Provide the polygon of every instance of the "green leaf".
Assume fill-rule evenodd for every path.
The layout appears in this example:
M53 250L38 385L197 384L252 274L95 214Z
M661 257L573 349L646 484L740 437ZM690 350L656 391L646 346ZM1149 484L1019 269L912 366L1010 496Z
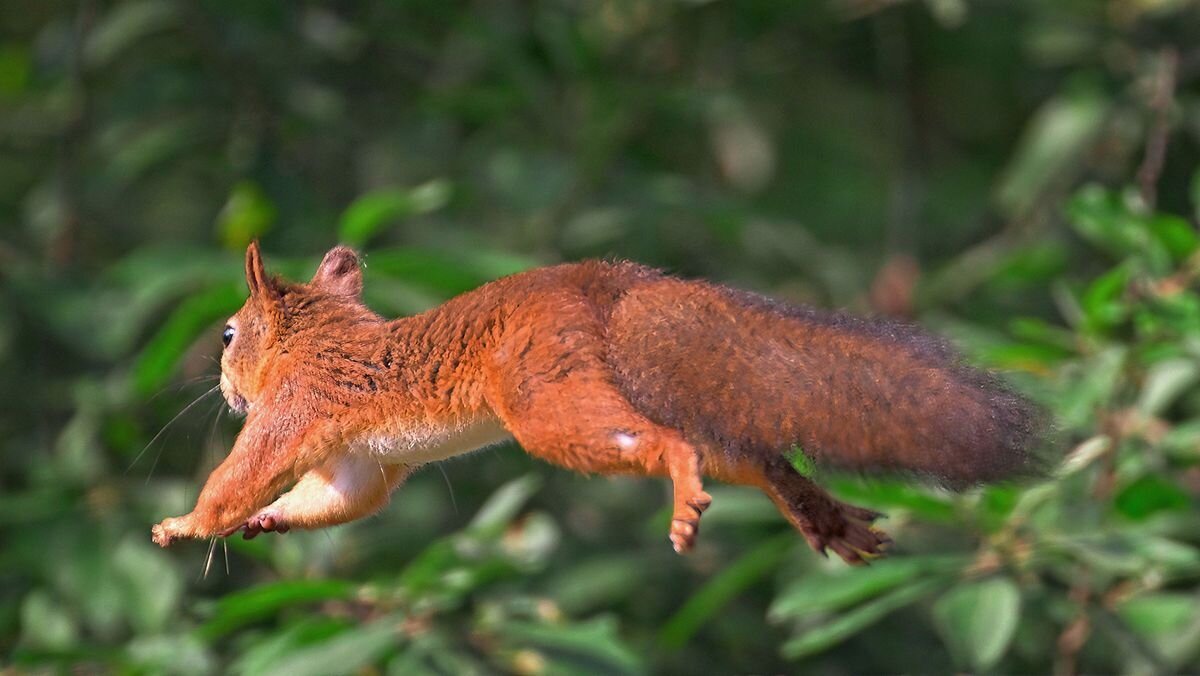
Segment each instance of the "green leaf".
M78 632L75 620L70 613L53 599L46 591L39 589L29 593L22 602L20 612L22 635L22 641L33 647L58 650L63 650L74 646L78 639Z
M96 68L104 66L120 53L148 35L158 32L176 23L178 12L176 3L160 0L142 0L117 4L106 12L94 28L88 32L83 51L84 60L89 67Z
M943 639L954 656L966 665L977 670L986 671L996 664L1006 653L1016 630L1020 613L1020 593L1015 583L1008 578L998 577L952 589L940 598L933 608L934 617Z
M1187 220L1173 215L1157 214L1150 218L1146 224L1153 235L1166 249L1175 261L1180 262L1185 261L1197 248L1200 243L1200 239L1195 230Z
M876 478L868 480L839 478L830 482L836 495L848 501L886 510L894 508L908 510L918 517L931 520L948 522L956 519L955 507L944 491L917 486L899 480Z
M152 546L143 538L130 538L121 541L113 555L113 564L117 578L122 586L123 607L133 626L143 633L154 633L164 629L182 594L183 586L179 573L161 549Z
M1123 488L1115 497L1114 505L1118 512L1130 519L1143 520L1156 513L1166 510L1185 509L1189 507L1191 502L1189 495L1172 481L1155 475L1145 475Z
M179 305L142 351L133 369L133 383L137 392L144 396L152 394L164 386L170 378L181 359L202 331L221 319L233 314L244 303L246 294L240 283L217 286L188 298ZM214 335L214 343L218 338Z
M469 526L470 530L496 531L508 524L520 511L528 501L541 487L542 481L538 475L529 474L507 483L495 491L480 509Z
M1074 163L1090 141L1100 130L1111 102L1097 91L1082 91L1063 96L1055 97L1044 103L1027 126L997 189L997 201L1008 215L1016 217L1031 208L1047 185L1051 184Z
M1192 173L1189 186L1189 194L1192 205L1193 213L1193 218L1200 221L1200 167Z
M639 656L620 640L616 620L603 617L583 622L556 624L538 624L508 620L499 628L499 635L515 649L536 650L548 659L546 672L554 674L635 674L644 672Z
M844 609L931 574L944 574L955 570L965 563L965 557L907 557L884 559L873 562L869 567L840 569L829 573L811 573L793 582L780 593L769 609L768 616L774 622L823 614Z
M1116 260L1134 256L1148 269L1157 274L1166 274L1172 270L1172 263L1186 260L1196 248L1199 240L1193 228L1184 220L1174 216L1144 214L1125 197L1096 185L1089 185L1078 191L1068 204L1067 213L1076 231L1096 247L1106 252Z
M1160 566L1173 573L1194 573L1200 571L1200 549L1189 544L1166 538L1147 535L1139 529L1131 538L1131 545L1135 552L1146 559L1149 564Z
M10 44L0 45L0 96L12 96L21 94L26 88L29 82L32 71L32 61L30 51L26 45Z
M1137 406L1140 411L1149 415L1159 415L1181 395L1200 381L1200 368L1193 359L1183 358L1162 360L1154 364L1147 371Z
M1126 290L1133 276L1132 266L1126 264L1117 267L1092 281L1080 298L1080 303L1088 328L1096 332L1102 332L1117 326L1126 320L1129 315L1130 308L1124 297Z
M659 633L659 642L669 648L676 649L684 646L700 627L743 590L775 569L779 563L796 542L794 534L790 533L767 541L722 570L697 591L690 596L683 606L668 620Z
M281 609L289 606L333 599L350 598L356 587L348 581L332 580L290 580L259 586L223 597L218 603L213 617L201 627L201 634L210 640L219 637L245 625L270 617Z
M242 653L231 665L231 672L251 676L264 673L283 658L305 646L322 642L344 631L350 626L346 620L320 616L302 618L279 631L258 639Z
M443 179L436 179L411 189L395 188L376 190L360 197L347 208L342 217L339 228L340 241L352 246L361 246L386 226L394 222L415 216L430 213L444 207L448 202L451 195L451 184Z
M126 646L127 657L142 670L136 673L153 673L203 676L214 673L216 666L216 658L198 637L190 633L182 634L140 634L133 637Z
M264 676L332 676L355 673L362 668L380 661L388 652L401 645L403 639L399 627L403 617L393 615L356 627L350 628L328 639L296 650L284 656L263 672Z
M852 610L825 621L817 622L799 631L781 647L781 652L787 659L797 659L823 651L862 631L894 611L918 601L938 589L943 582L936 580L922 580L894 590L868 603L858 606Z
M536 261L518 256L497 252L463 251L452 254L409 247L372 251L365 260L367 275L403 280L425 288L434 290L445 296L461 293L499 277L519 272L536 265Z
M1096 435L1075 447L1063 460L1056 473L1060 477L1068 476L1081 470L1109 451L1112 446L1112 439L1105 435Z
M596 557L575 562L549 580L544 588L565 613L578 613L591 611L629 597L639 591L639 573L651 564L646 556L631 552Z
M1173 666L1182 666L1190 661L1194 665L1195 658L1200 655L1200 607L1194 594L1170 592L1141 594L1123 602L1117 609L1119 616L1136 632L1146 640Z
M1101 350L1077 366L1080 373L1069 383L1069 387L1059 394L1057 404L1058 415L1065 426L1073 427L1088 425L1098 407L1106 404L1122 381L1128 351L1126 347L1114 345Z
M265 234L276 219L277 210L274 204L257 184L251 181L243 181L235 185L217 219L217 229L222 243L228 248L236 250L244 249L249 243Z

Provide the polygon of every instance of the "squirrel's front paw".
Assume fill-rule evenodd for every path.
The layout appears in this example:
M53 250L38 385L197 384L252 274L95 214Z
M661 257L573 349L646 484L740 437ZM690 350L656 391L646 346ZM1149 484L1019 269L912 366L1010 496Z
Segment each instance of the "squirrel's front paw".
M184 537L181 526L181 519L177 518L169 518L152 527L152 538L153 542L161 547L168 547L175 541Z
M243 531L243 539L249 540L264 532L276 532L282 534L290 531L290 526L280 513L275 510L265 510L249 518L246 522L228 530L221 535L227 537L239 531Z

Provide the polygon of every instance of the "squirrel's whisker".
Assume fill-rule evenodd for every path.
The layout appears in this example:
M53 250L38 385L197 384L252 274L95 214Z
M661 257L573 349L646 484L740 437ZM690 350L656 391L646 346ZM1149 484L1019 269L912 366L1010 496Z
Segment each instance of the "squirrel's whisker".
M200 382L210 382L219 380L220 376L219 374L203 374L189 378L180 382L166 385L159 389L157 392L147 399L147 403L153 401L163 394L169 391L178 392L190 385Z
M436 466L443 477L445 484L447 487L453 510L456 516L458 516L459 512L457 505L453 487L447 473L442 465L439 462Z
M166 430L180 418L206 397L219 390L219 383L201 394L178 413L159 430L139 453L135 457L125 471L126 474L134 467L145 453L163 434ZM148 475L147 483L151 477ZM156 456L155 464L158 462ZM152 465L151 474L154 468Z
M210 569L217 539L218 538L214 537L210 539L210 545L207 553L205 565L202 574L201 579L206 579Z

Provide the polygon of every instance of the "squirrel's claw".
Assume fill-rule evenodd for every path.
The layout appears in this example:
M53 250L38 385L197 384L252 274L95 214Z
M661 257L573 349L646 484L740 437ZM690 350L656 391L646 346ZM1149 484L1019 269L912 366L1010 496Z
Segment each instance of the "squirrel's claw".
M833 551L845 562L850 565L865 565L872 559L882 556L893 541L885 532L871 525L874 520L884 516L877 512L839 503L839 519L827 520L820 524L821 529L801 529L802 534L814 550L825 556L827 550Z
M674 551L679 554L686 554L693 548L698 534L700 517L712 503L712 498L708 493L701 491L686 501L686 509L677 512L672 521L669 535Z
M157 524L152 527L152 541L161 547L168 547L172 542L174 538L166 532L162 524Z

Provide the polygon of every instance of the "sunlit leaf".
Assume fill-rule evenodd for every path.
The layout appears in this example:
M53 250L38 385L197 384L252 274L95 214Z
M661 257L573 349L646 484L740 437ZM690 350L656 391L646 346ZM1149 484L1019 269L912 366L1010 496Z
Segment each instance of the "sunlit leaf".
M542 483L540 477L530 474L505 484L493 493L487 502L480 509L471 523L471 528L485 531L499 528L510 521L536 492Z
M986 671L996 664L1005 654L1014 635L1020 617L1020 593L1015 583L1007 578L998 577L954 588L940 598L934 608L934 615L939 629L951 652L967 665L977 670Z
M253 587L241 592L228 595L220 600L211 619L206 622L202 630L203 635L211 639L228 633L244 625L270 616L284 607L333 599L342 599L348 597L356 587L349 581L331 579L327 580L289 580Z
M1200 381L1200 367L1194 359L1169 359L1153 364L1146 374L1141 394L1137 406L1144 414L1157 415L1170 405L1184 392Z
M227 248L238 250L244 249L251 241L257 239L267 232L275 220L277 211L274 204L256 183L249 181L243 181L234 186L226 202L218 216L216 226L221 241Z
M1097 435L1076 446L1063 460L1057 472L1059 476L1067 476L1081 470L1110 450L1113 441L1105 435Z
M997 199L1007 213L1014 215L1022 213L1032 206L1041 190L1072 164L1101 127L1109 103L1100 93L1093 91L1078 91L1071 94L1053 98L1043 104L1027 127L997 189Z
M360 197L346 209L339 226L339 237L342 242L352 246L361 246L385 227L397 221L435 211L445 206L451 195L451 184L439 178L411 189L397 188L377 190Z
M964 558L956 557L919 557L887 558L874 562L868 568L844 569L828 573L812 573L795 581L783 589L770 607L769 616L772 621L779 622L792 618L819 615L848 608L921 578L935 578L951 572L966 562Z

